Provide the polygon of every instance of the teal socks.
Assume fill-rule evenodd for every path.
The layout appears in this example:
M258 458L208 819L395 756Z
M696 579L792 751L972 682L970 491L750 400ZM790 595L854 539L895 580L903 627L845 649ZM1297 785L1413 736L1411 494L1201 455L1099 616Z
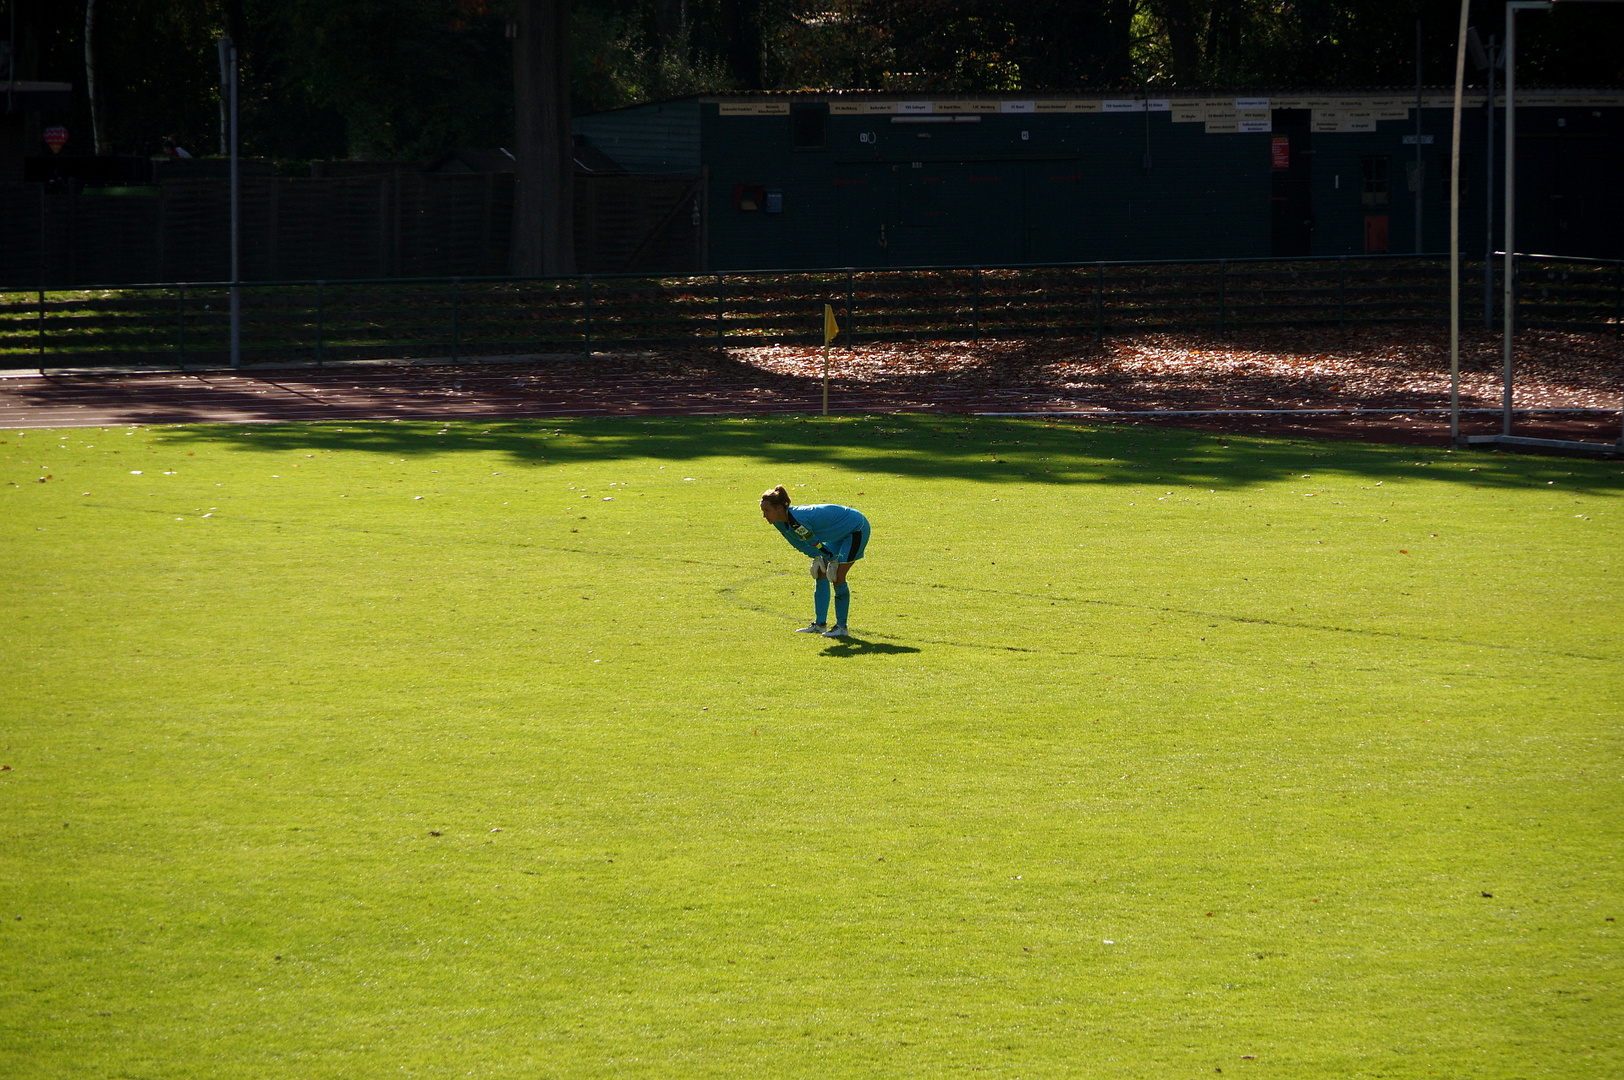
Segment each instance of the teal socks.
M841 626L845 626L849 612L851 592L848 585L842 583L834 587L835 624ZM827 582L820 582L820 585L827 587Z
M815 583L814 597L815 607L815 621L820 624L826 624L830 602L831 588L828 578L818 578Z

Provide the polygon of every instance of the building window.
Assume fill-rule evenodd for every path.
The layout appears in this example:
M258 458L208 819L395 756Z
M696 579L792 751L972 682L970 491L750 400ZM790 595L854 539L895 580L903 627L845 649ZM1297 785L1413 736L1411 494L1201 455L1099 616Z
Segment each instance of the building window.
M794 148L801 149L824 148L826 143L827 110L822 106L796 106L791 109Z
M1362 158L1363 178L1361 200L1363 205L1369 207L1387 207L1390 201L1388 177L1388 169L1389 159L1385 156Z

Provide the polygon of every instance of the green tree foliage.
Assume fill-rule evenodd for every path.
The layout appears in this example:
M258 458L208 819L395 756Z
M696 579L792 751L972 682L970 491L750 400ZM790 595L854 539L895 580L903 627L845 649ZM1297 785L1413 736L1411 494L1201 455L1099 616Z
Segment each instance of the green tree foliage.
M1424 79L1443 84L1452 76L1457 0L790 0L575 0L572 33L572 103L578 113L693 93L759 87L772 90L861 88L948 92L1062 91L1069 89L1414 85L1416 19L1422 22ZM243 52L244 149L250 154L293 159L324 157L424 158L456 145L506 145L512 140L512 52L506 31L513 0L102 0L98 7L100 78L115 153L153 153L164 135L175 135L195 154L218 149L218 71L213 40L228 26ZM1624 6L1576 3L1520 17L1518 74L1522 85L1624 85ZM88 106L83 97L84 0L18 0L22 56L39 77L73 82L79 99L72 114L50 118L71 128L70 153L89 152ZM1477 0L1473 21L1484 35L1502 35L1503 3Z
M672 2L636 5L592 4L578 0L573 18L572 83L576 113L600 111L640 101L661 100L690 94L733 89L737 82L715 49L705 51L695 44L695 25L683 16L687 6Z
M420 159L452 146L502 145L512 137L511 54L505 35L506 16L485 0L249 0L249 22L263 40L261 63L276 72L276 82L295 85L308 100L343 117L351 155L383 159Z
M1423 79L1430 84L1447 84L1453 78L1457 0L1420 0L1408 3L1376 3L1323 0L1142 0L1139 6L1135 47L1137 74L1148 83L1167 86L1407 86L1415 84L1417 22L1421 26ZM1528 85L1616 85L1624 81L1624 51L1615 46L1624 27L1624 11L1604 5L1572 3L1548 13L1526 13L1519 19L1519 77ZM1491 33L1503 39L1504 4L1477 0L1471 21L1486 39ZM1468 80L1482 78L1469 68Z
M1091 4L1052 0L825 0L823 11L784 10L766 36L770 84L774 89L849 88L983 92L1116 85L1133 81L1131 48L1134 16L1140 0L1095 0Z
M196 153L209 153L218 148L217 63L214 43L220 23L219 4L213 0L103 0L97 5L98 73L107 107L108 129L115 153L156 153L163 137L173 135ZM71 134L67 153L92 153L89 105L85 95L84 0L56 3L41 0L17 0L21 53L33 52L34 71L19 68L24 77L71 82L75 89L75 107L67 115L51 117L51 122L65 122Z

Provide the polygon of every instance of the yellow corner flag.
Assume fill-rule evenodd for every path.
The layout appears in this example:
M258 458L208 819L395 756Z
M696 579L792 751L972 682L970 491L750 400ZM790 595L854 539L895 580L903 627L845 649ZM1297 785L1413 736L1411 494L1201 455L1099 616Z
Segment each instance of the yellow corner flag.
M837 321L831 305L824 304L824 344L826 348L841 332L841 327Z

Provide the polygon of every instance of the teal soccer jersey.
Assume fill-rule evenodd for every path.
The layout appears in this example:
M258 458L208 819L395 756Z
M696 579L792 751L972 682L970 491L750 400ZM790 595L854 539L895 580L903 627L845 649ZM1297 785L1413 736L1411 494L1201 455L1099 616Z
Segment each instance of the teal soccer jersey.
M814 504L803 506L790 506L788 522L773 524L791 545L809 557L834 556L840 562L853 562L862 557L872 529L865 516L853 508L832 504Z

